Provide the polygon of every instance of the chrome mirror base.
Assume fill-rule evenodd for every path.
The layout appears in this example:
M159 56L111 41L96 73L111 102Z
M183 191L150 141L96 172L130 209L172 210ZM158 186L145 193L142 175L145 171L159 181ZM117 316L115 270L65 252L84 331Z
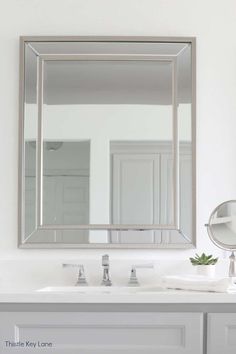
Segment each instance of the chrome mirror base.
M235 256L234 251L233 251L230 256L229 259L230 259L229 270L229 277L236 277L236 260Z

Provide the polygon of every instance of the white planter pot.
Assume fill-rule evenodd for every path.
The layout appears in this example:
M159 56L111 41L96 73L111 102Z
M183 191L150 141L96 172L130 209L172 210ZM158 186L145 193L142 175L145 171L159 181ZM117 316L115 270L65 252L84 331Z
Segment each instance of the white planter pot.
M198 275L206 276L214 278L213 277L215 276L215 272L216 266L214 265L199 265L197 266L196 267L196 271Z

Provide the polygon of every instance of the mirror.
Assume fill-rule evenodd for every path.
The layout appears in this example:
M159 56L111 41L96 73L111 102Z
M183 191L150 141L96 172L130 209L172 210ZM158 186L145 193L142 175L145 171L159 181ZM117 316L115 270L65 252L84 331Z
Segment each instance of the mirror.
M213 243L218 247L232 252L230 258L230 263L229 276L236 276L235 265L235 260L234 251L236 251L236 200L232 200L224 202L215 208L210 217L209 222L206 226L208 231L209 236Z
M236 250L236 199L231 201L227 201L219 205L213 212L210 217L208 227L212 241L219 247L225 250Z
M26 247L130 248L190 248L195 246L195 38L134 38L26 37L21 39L21 67L20 161L19 246Z

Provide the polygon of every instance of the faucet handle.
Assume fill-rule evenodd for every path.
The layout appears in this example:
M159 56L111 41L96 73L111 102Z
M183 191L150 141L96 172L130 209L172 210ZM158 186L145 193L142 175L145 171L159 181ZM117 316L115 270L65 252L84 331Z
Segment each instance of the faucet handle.
M67 268L71 267L76 268L84 268L83 264L69 263L63 263L62 266L63 268Z
M143 263L145 264L140 264L132 265L132 269L147 269L145 268L149 269L153 269L154 268L154 264L152 263Z
M85 275L84 266L81 264L75 264L71 263L73 264L62 264L63 268L68 268L70 267L75 268L79 268L79 272L77 281L75 285L76 286L86 286L88 285L86 280Z
M136 271L136 269L153 269L154 267L155 266L151 263L145 263L147 264L142 264L132 265L131 270L130 278L128 284L130 286L139 286L139 282L137 278Z

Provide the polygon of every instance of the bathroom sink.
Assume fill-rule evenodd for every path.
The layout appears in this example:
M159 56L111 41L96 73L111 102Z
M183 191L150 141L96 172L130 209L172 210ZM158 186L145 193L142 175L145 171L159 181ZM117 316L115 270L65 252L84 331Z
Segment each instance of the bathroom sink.
M140 287L129 287L127 286L123 287L115 286L108 287L104 286L57 286L48 286L50 287L45 287L37 290L38 292L57 293L68 293L89 294L124 294L135 293L139 291L140 291Z

